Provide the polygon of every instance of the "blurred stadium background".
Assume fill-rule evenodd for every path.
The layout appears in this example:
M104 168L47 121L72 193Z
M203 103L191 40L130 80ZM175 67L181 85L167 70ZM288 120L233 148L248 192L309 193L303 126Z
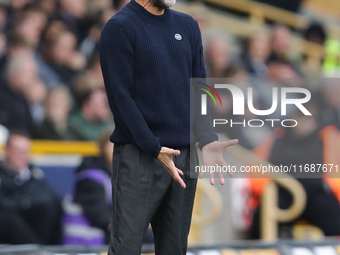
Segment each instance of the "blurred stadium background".
M107 182L110 166L111 147L106 141L114 126L106 97L99 63L98 44L101 28L110 17L127 3L122 0L0 0L0 152L3 159L0 165L0 254L105 254L107 241L110 208ZM340 162L339 118L340 104L340 48L340 2L336 0L202 0L198 1L178 1L173 9L191 14L199 23L203 39L208 77L241 79L249 84L252 78L291 79L295 81L303 78L314 82L298 83L278 83L278 86L303 86L308 88L317 100L309 107L315 112L313 121L300 118L303 128L289 145L277 148L267 143L269 135L279 140L283 135L279 129L267 128L257 131L246 129L216 130L222 139L238 138L241 144L227 152L228 162L235 165L258 164L268 161L281 162L285 159L274 159L269 155L272 150L279 150L284 157L289 158L289 146L302 145L295 154L298 159L303 158L305 149L317 148L311 152L322 156L321 163ZM190 255L274 255L278 254L311 255L340 255L340 214L334 203L338 203L340 184L334 181L306 184L291 178L273 178L270 182L253 183L250 178L228 178L225 186L212 186L204 179L199 182L190 237ZM278 209L280 191L291 194L288 206ZM152 237L150 233L145 236L144 254L152 254ZM266 99L259 88L256 104L265 104ZM212 108L213 113L218 115L218 109ZM319 189L325 182L328 188ZM313 203L319 197L323 202ZM326 77L332 82L324 82ZM26 163L29 156L31 164Z

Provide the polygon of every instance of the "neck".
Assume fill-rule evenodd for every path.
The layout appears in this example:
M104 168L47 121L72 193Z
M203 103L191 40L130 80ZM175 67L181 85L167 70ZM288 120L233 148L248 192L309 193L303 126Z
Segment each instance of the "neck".
M146 10L155 15L162 15L164 12L164 10L165 9L156 7L149 2L149 0L135 0L137 4L138 3L139 4L146 9Z

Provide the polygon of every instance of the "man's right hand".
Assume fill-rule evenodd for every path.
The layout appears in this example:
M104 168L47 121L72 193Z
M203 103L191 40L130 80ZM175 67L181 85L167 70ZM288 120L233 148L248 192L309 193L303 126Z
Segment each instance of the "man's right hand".
M178 156L180 155L180 151L178 150L174 150L166 147L162 147L160 152L157 158L162 164L165 168L171 175L175 181L176 181L184 188L186 188L186 185L180 175L184 175L182 171L176 167L173 161L173 156Z

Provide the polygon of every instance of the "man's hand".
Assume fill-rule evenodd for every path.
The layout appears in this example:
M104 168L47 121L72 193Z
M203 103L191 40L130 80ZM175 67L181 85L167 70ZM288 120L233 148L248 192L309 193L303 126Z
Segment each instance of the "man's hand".
M228 167L227 163L224 161L223 156L223 151L228 147L234 145L238 143L238 139L234 139L227 142L217 142L217 141L210 143L206 145L202 148L202 156L203 166L206 167L211 166L215 166L217 165L223 167ZM222 172L218 172L220 183L223 185L225 182ZM214 185L215 183L214 177L214 173L210 172L210 179L211 185ZM199 178L203 178L203 172L202 170L199 174ZM228 174L232 177L232 173L229 170Z
M157 158L162 164L169 173L170 173L174 180L178 182L184 188L186 188L186 185L183 180L180 176L181 174L183 177L183 172L175 166L174 162L173 161L173 156L178 156L180 155L180 151L178 150L174 150L166 147L162 147L160 152Z

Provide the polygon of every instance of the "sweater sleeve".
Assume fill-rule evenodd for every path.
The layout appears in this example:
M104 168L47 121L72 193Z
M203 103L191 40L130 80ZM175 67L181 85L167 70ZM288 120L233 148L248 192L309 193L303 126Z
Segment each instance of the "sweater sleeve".
M132 137L133 141L139 148L156 159L161 148L158 138L153 135L137 105L133 98L134 76L134 50L130 41L118 22L113 21L109 21L104 27L101 34L100 43L100 55L102 71L110 106L115 118L116 124L127 137Z
M195 106L196 110L195 111L195 116L193 125L193 129L194 135L199 144L199 148L202 149L206 145L210 143L218 140L217 136L214 132L211 122L211 117L209 108L208 104L207 115L201 115L200 111L200 107L201 97L202 91L198 89L198 87L194 85ZM194 48L193 61L192 71L193 70L192 78L206 78L206 72L203 55L203 51L202 40L200 30L197 21L195 21L194 31L195 39L194 41L196 44Z

